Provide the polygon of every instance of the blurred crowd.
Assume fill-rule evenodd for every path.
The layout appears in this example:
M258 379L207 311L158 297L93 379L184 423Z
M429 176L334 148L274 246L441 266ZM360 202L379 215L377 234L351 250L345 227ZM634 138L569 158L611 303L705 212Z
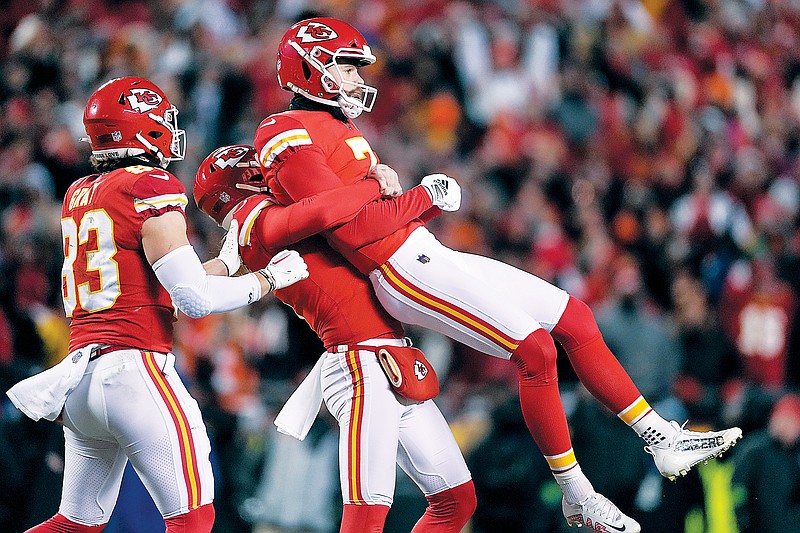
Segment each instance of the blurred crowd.
M586 394L566 362L560 361L560 382L579 460L594 486L650 532L778 532L800 524L800 314L800 3L788 0L417 0L0 0L0 385L4 392L16 381L55 363L67 353L68 327L61 304L60 202L69 183L90 171L81 118L87 96L109 78L130 74L153 79L179 109L179 125L188 132L187 158L169 168L190 189L198 162L218 145L251 141L261 118L286 108L290 97L276 82L275 58L278 39L294 21L314 15L336 16L356 26L371 44L379 61L361 73L378 91L377 105L357 121L383 162L395 167L408 189L427 173L444 172L458 179L466 195L461 208L428 224L449 247L496 257L553 282L591 304L607 342L646 397L666 417L714 428L737 424L746 437L726 459L711 462L674 484L661 479L633 432ZM213 440L218 532L337 532L339 511L335 422L323 413L304 443L279 435L271 423L278 408L323 350L315 335L272 297L246 310L197 320L180 319L175 340L180 369L202 408ZM445 385L437 402L449 420L474 474L479 504L470 527L476 533L561 532L560 493L527 432L517 405L514 366L483 356L430 332L409 328L409 335L429 356ZM3 397L0 413L0 531L19 532L56 512L64 444L59 425L27 420ZM164 531L154 507L134 476L128 475L108 533ZM426 504L418 490L401 474L386 531L409 531ZM202 259L217 252L223 232L189 205L190 238Z

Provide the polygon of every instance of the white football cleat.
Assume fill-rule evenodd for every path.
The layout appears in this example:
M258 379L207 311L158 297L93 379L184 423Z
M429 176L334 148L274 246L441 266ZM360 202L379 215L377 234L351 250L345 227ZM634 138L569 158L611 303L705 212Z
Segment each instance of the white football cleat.
M645 451L653 456L656 465L661 475L673 481L678 477L686 475L692 467L701 462L706 462L712 458L720 456L737 442L742 436L742 430L736 427L720 431L694 432L686 429L675 421L670 421L671 425L676 429L677 433L671 440L666 440L658 445L645 446Z
M638 522L622 513L612 502L602 495L595 492L580 503L574 504L569 504L562 497L562 511L569 526L585 527L590 531L599 531L633 533L640 533L641 527Z

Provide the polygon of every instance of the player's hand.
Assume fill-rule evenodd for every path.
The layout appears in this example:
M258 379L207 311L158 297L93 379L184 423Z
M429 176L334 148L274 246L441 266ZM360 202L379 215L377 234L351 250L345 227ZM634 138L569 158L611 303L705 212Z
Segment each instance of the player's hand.
M224 263L228 271L228 275L230 276L237 272L241 265L241 260L238 248L238 221L234 219L230 222L230 227L224 239L219 253L217 258Z
M427 190L431 197L433 204L445 211L457 211L461 204L461 189L456 180L443 174L433 174L425 176L420 183Z
M267 266L257 272L265 276L270 285L270 290L273 291L284 288L296 282L308 278L308 269L306 264L302 257L295 250L283 250L274 256Z
M367 178L374 179L380 184L380 193L386 197L395 197L401 195L403 191L399 179L397 172L389 166L384 164L377 164L370 169Z

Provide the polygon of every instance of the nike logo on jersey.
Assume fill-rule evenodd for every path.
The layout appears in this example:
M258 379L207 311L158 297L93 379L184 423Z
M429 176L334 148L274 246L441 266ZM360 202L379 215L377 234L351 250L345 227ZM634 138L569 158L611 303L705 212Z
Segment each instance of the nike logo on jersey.
M260 127L263 127L275 124L277 119L273 118L262 123Z
M159 179L167 181L169 180L169 176L167 174L163 173L155 174L157 173L151 173L150 176Z

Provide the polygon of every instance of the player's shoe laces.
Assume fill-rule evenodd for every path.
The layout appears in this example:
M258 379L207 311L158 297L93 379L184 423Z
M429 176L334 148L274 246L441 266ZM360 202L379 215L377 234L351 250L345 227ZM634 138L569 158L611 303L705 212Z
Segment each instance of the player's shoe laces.
M660 473L670 480L674 480L678 477L686 475L692 467L701 462L706 462L710 459L721 455L736 443L742 436L742 430L736 427L720 431L694 432L686 429L674 421L670 421L678 433L671 439L655 445L645 446L645 451L653 456L657 467Z
M642 529L636 521L622 513L612 502L602 495L595 492L580 503L569 504L562 497L562 511L569 526L585 527L590 531L614 533L612 532L639 533Z

